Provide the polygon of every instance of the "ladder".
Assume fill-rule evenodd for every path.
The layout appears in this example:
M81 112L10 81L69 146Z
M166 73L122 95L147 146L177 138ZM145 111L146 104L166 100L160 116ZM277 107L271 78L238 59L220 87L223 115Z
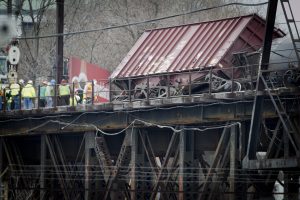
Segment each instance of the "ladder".
M295 52L298 64L298 68L300 68L300 41L299 30L298 32L296 21L295 21L291 6L289 0L280 0L280 1L283 11L287 24L291 38L294 50L295 50Z
M270 93L272 88L273 91L275 88L272 82L273 81L270 81L271 85L271 89L268 86L268 85L264 77L260 74L260 77L271 100L274 106L282 125L286 135L287 133L288 138L294 149L297 157L299 157L300 156L299 147L295 142L295 137L297 133L296 129L290 118L287 112L286 113L286 109L283 104L283 103L280 98L279 95Z
M104 178L105 182L107 182L109 177L110 177L113 169L113 166L111 157L106 143L104 137L96 137L95 140L95 148L96 156L99 162L100 166L103 171Z
M130 198L127 185L125 180L128 176L129 169L130 169L129 165L131 160L131 141L130 134L126 134L118 157L116 161L116 163L107 182L105 194L103 200L109 199L110 191L112 188L113 184L117 181L120 183L118 187L119 187L120 191L119 195L121 196L125 196L125 198L130 199ZM122 189L124 189L123 193L121 195Z

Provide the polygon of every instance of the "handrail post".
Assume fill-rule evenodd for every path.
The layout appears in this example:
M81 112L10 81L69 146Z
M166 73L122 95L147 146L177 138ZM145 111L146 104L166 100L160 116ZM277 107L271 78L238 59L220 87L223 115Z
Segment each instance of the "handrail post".
M212 68L211 66L209 73L210 73L209 78L209 95L211 95L212 91Z
M76 105L75 104L75 90L74 92L75 87L75 83L73 81L72 86L72 97L71 95L72 101L72 106Z
M191 72L189 72L189 96L191 96L191 95L192 91L191 93L192 87L191 76Z
M41 104L40 99L40 93L41 89L39 84L38 87L38 102L37 109L41 108L40 107L40 102ZM33 102L35 101L34 99Z
M253 74L256 72L253 72L253 69L254 65L250 65L250 72L251 86L251 91L255 90L254 89L253 84ZM256 67L256 66L255 65L255 67Z
M170 98L170 76L168 73L167 78L167 98Z
M21 86L20 89L18 92L18 98L19 96L18 100L19 106L19 110L23 109L22 108L21 102L22 104L21 97Z
M94 90L95 92L94 87L94 80L92 80L92 101L91 99L92 106L94 103Z
M109 102L112 102L112 81L110 77L109 80Z
M231 93L233 93L234 89L233 90L234 84L234 68L235 67L231 66L231 78L232 84L231 89Z
M3 110L6 111L7 109L7 101L6 94L6 90L4 87L3 94L3 98L4 96L3 101Z
M133 101L132 100L131 95L131 79L127 80L129 81L128 85L129 84L128 88L129 92L128 90L129 99L129 102Z
M147 75L147 101L149 101L150 89L149 79L149 75Z
M53 87L54 87L54 103L53 101L54 105L54 109L55 108L59 105L57 105L58 103L57 99L58 101L58 93L57 89L58 85L55 83Z

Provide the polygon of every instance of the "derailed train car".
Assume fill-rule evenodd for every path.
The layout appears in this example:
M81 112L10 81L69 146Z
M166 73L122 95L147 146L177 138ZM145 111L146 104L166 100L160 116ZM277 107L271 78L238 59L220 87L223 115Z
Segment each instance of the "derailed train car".
M259 57L259 53L263 42L266 23L262 18L255 14L251 15L185 25L151 30L146 30L109 78L122 92L116 94L116 99L125 99L129 97L134 99L161 97L209 92L234 91L241 90L256 85L252 81L256 79ZM280 30L275 28L273 34L273 39L283 38L286 35Z

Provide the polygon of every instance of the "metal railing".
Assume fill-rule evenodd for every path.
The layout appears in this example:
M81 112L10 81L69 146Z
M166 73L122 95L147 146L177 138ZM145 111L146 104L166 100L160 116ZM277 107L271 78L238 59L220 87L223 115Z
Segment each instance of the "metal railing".
M242 73L241 70L246 71L246 69L253 67L258 67L257 66L245 66L219 69L219 68L210 67L203 70L194 71L176 72L161 74L156 74L139 77L119 78L113 81L127 82L127 89L117 90L111 89L111 101L131 101L144 99L148 100L162 98L168 98L180 96L190 96L200 94L206 94L210 95L219 92L231 92L240 91L242 88L240 80L235 78L238 73ZM250 84L249 89L253 90L255 82L257 77L249 74L248 77L242 77L244 84ZM224 77L230 77L230 79L226 78Z
M250 65L225 68L220 68L208 67L203 70L155 74L148 75L144 76L119 78L112 80L118 84L122 83L123 89L121 90L116 90L111 88L110 101L126 101L130 102L138 100L144 100L168 98L183 96L195 96L199 94L204 94L211 95L215 93L224 92L232 93L239 91L250 91L255 92L258 70L258 64ZM300 75L298 69L289 69L281 67L282 63L272 63L273 67L271 70L268 70L268 83L273 84L278 88L281 87L287 87L287 82L294 82L293 85L299 85L300 81ZM296 80L286 80L291 78ZM127 88L124 87L125 84Z
M193 96L201 94L211 95L215 93L224 92L234 92L243 90L254 91L257 78L258 69L258 65L249 65L227 68L217 68L211 67L201 70L148 75L140 77L132 77L120 78L112 80L97 80L98 84L93 81L74 83L67 83L63 85L70 91L62 95L62 84L49 85L45 86L40 85L34 87L35 95L31 97L25 97L22 93L24 86L17 96L10 96L6 93L9 88L2 90L0 110L4 111L17 110L45 109L63 106L73 107L83 105L92 105L107 102L123 101L130 102L144 100L168 98L183 96ZM273 70L268 70L269 76L267 80L277 87L285 87L285 82L290 81L286 79L297 76L300 82L299 73L295 75L292 70L284 69L275 69ZM117 87L117 85L122 85L122 87Z
M53 85L23 86L17 95L11 95L11 91L9 87L3 88L0 98L0 111L22 110L43 109L54 108L64 106L72 107L80 105L91 105L95 104L109 101L109 89L108 80L97 80L98 85L93 81L81 82L77 83L55 84ZM34 92L25 92L24 93L24 89L29 89Z

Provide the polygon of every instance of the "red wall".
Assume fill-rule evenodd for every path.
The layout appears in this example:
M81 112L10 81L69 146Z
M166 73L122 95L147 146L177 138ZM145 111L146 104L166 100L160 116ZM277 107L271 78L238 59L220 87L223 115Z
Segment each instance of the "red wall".
M95 102L107 102L109 99L109 83L108 78L109 80L110 73L108 70L104 69L99 66L95 64L92 64L78 58L72 57L69 60L69 82L71 82L75 79L78 79L78 81L83 83L80 84L83 90L85 82L88 81L97 80L97 82L95 86L95 93L96 98Z

